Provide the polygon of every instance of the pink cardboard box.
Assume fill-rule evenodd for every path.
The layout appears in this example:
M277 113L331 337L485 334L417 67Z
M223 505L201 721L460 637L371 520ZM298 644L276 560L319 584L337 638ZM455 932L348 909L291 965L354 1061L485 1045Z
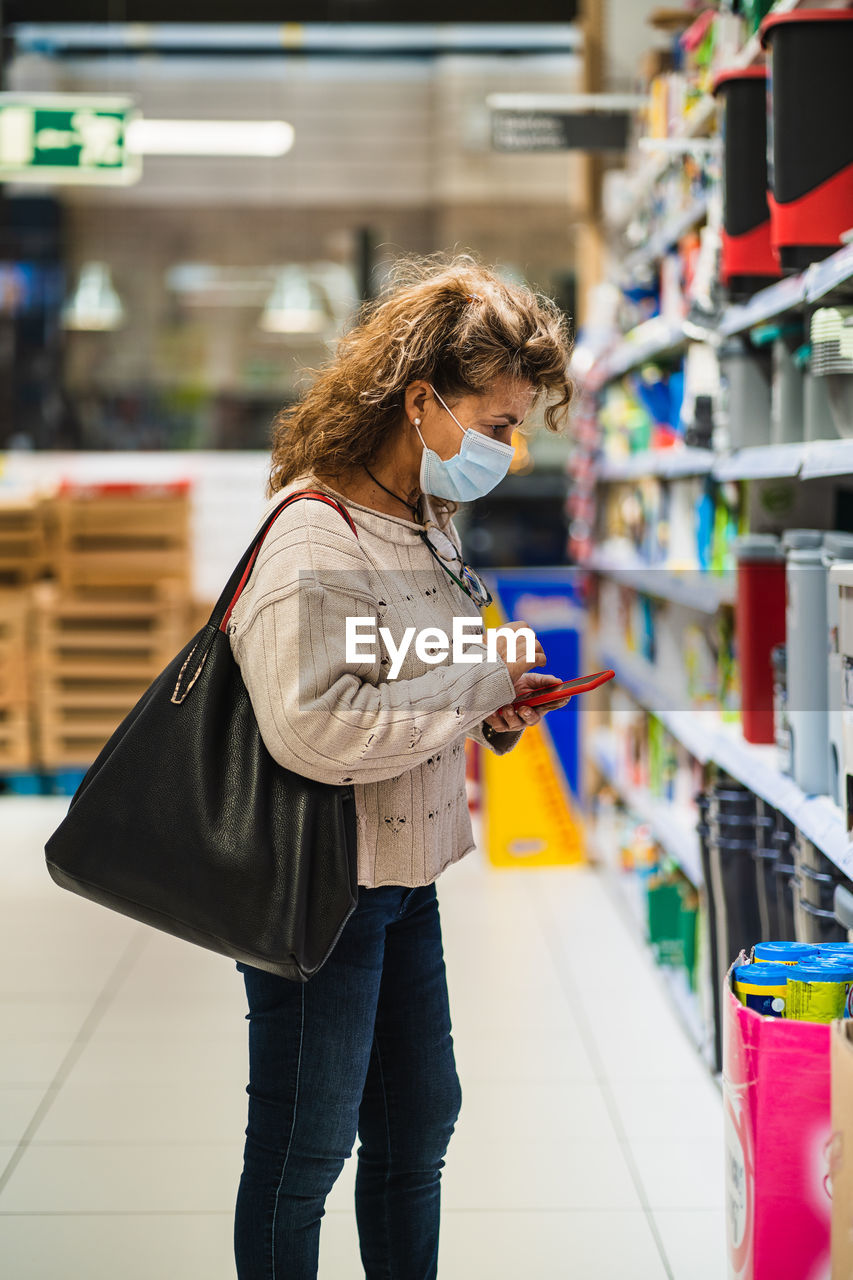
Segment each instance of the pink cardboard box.
M726 1142L726 1207L730 1280L830 1280L830 1220L829 1146L831 1135L830 1086L830 1026L763 1016L741 1005L731 990L731 969L724 984L723 1053L723 1084Z

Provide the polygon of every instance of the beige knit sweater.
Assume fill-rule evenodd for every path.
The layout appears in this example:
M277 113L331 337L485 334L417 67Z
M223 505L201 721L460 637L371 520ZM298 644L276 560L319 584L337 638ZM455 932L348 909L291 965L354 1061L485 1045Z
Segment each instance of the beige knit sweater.
M357 528L357 538L339 512L324 502L306 499L293 503L273 524L228 625L231 647L246 684L264 741L272 756L289 770L333 784L353 783L358 825L358 881L363 886L427 884L474 847L465 783L465 738L470 736L499 755L513 748L524 730L485 735L482 720L514 697L513 682L504 660L487 661L484 644L466 642L466 653L483 657L481 662L453 661L452 651L432 666L416 653L412 642L395 679L387 676L405 628L439 627L451 637L454 616L479 619L479 609L436 562L411 522L351 501L308 475L290 483L269 501L259 526L290 491L310 487L322 489L341 499ZM362 657L346 661L346 617L370 618ZM389 628L390 644L385 644L377 628ZM452 521L447 531L460 544Z

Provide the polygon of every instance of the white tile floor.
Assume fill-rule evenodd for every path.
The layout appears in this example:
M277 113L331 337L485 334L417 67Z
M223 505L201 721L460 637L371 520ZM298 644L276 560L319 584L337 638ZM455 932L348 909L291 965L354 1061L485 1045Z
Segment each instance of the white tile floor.
M599 875L586 869L496 871L473 853L438 882L463 1108L447 1155L442 1194L441 1280L721 1280L725 1273L722 1198L722 1122L719 1092L689 1044ZM44 869L43 844L64 813L65 800L8 799L0 799L0 1254L10 1280L234 1280L232 1225L246 1119L247 1029L242 979L230 961L124 919L56 888ZM321 1237L322 1280L362 1278L352 1203L355 1161L352 1157L328 1199Z

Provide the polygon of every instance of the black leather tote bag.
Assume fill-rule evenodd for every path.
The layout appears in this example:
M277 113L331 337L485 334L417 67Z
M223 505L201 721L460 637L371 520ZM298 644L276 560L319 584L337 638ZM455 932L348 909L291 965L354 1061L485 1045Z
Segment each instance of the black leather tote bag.
M273 759L263 742L242 674L233 656L225 627L250 574L264 537L285 506L306 496L334 505L356 534L349 512L327 494L304 489L285 498L258 533L229 580L207 623L152 683L107 742L77 788L65 817L44 847L48 872L59 886L148 925L241 962L296 981L307 981L327 959L358 901L356 826L353 787L329 785L286 770Z

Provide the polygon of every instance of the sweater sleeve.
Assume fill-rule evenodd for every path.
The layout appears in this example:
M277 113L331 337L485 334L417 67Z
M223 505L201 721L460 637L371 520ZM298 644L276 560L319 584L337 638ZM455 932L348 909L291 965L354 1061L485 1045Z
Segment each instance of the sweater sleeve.
M466 736L470 738L499 756L511 751L517 744L525 729L500 731L493 730L482 721L467 732Z
M450 740L482 723L483 718L511 699L515 686L502 658L489 661L486 646L470 642L466 651L481 660L441 664L414 678L373 682L367 677L376 669L372 660L347 661L345 641L347 617L369 618L378 626L379 614L366 566L354 540L347 542L340 534L341 517L323 504L302 503L303 540L296 539L289 508L275 524L284 526L269 548L265 544L257 564L256 598L243 624L232 635L233 652L245 681L263 740L274 759L290 770L326 783L373 782L395 777L426 762ZM337 555L331 570L325 551L332 537Z

